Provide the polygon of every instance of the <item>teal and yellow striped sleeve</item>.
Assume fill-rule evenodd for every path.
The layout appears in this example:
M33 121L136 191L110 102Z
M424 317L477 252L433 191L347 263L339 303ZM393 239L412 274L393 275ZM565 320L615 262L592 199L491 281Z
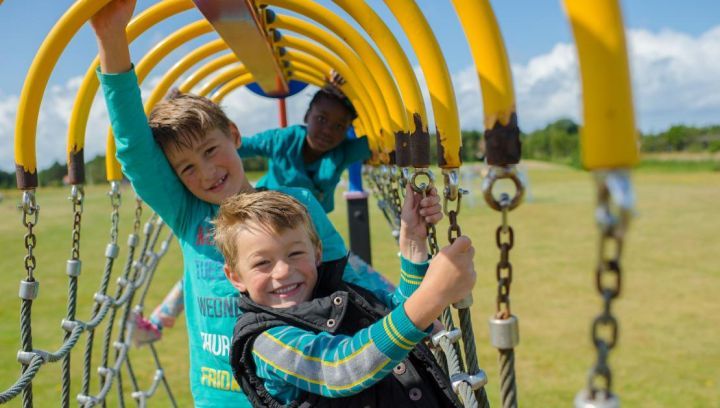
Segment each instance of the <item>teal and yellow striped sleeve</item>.
M401 256L401 267L400 282L393 294L393 302L392 306L397 306L403 302L414 293L416 289L420 286L429 266L429 260L422 263L414 263Z
M298 396L302 390L330 397L340 397L355 394L371 386L386 376L394 366L406 358L410 350L428 334L417 328L408 317L402 304L389 314L365 329L360 330L352 336L331 334L326 332L315 333L290 326L275 327L263 333L254 341L253 356L258 376L264 379L267 390L276 398L286 403Z

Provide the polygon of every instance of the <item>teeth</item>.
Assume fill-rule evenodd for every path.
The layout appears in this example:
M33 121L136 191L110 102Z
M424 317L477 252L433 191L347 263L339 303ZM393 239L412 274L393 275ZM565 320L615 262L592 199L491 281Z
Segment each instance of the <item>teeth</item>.
M299 286L299 284L296 284L283 288L278 289L272 292L275 294L284 294L290 292L295 289Z

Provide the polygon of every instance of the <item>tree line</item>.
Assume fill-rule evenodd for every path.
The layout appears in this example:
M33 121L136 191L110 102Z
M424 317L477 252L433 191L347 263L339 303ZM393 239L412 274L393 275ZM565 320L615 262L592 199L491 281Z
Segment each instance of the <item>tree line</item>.
M580 167L579 140L580 125L569 119L560 119L541 129L528 133L521 133L522 149L522 158L558 162ZM640 144L642 152L720 152L720 125L699 127L676 125L663 132L640 134ZM463 130L462 135L462 146L461 155L463 162L483 161L484 155L483 132L478 130ZM56 186L63 185L67 174L67 165L57 162L39 172L38 179L40 186ZM106 183L105 156L100 155L85 163L86 184ZM257 157L243 159L245 171L265 171L267 167L267 159ZM16 188L16 178L14 173L0 171L0 188ZM436 137L431 135L431 162L437 162Z

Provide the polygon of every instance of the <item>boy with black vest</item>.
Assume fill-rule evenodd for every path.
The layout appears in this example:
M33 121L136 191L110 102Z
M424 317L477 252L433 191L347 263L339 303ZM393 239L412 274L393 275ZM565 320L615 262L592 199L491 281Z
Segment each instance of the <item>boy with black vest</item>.
M304 407L462 407L451 388L449 381L421 340L427 336L435 319L445 307L466 297L471 291L476 279L472 261L474 250L468 237L460 237L428 263L424 215L439 204L429 202L408 188L402 214L400 242L401 258L401 281L393 294L379 290L372 292L341 280L344 260L321 263L322 246L305 208L293 198L281 193L268 191L235 196L223 202L215 223L215 241L226 260L224 269L227 277L241 293L239 304L244 313L237 321L231 346L230 361L236 379L254 406L263 407L297 406Z

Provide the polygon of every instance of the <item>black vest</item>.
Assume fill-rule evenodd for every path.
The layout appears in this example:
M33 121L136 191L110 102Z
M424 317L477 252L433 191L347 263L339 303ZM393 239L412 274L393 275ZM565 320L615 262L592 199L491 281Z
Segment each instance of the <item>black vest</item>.
M432 408L443 407L463 407L453 392L448 377L439 366L428 348L422 343L417 344L406 359L395 367L392 373L371 387L351 396L340 398L330 398L315 394L303 392L297 400L285 405L274 399L264 387L263 380L256 375L256 367L251 353L253 344L258 335L273 327L289 325L318 333L324 331L329 333L350 335L370 325L390 312L369 290L341 281L346 259L323 263L318 269L318 280L311 300L289 308L276 309L258 305L242 294L238 303L244 314L239 317L234 330L230 355L230 360L235 378L254 407L347 408L360 407L364 408L385 407L391 408L412 407Z

